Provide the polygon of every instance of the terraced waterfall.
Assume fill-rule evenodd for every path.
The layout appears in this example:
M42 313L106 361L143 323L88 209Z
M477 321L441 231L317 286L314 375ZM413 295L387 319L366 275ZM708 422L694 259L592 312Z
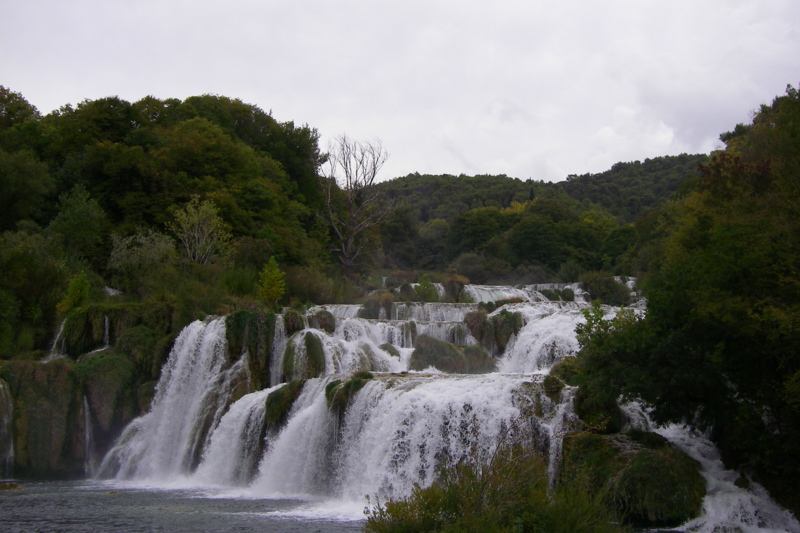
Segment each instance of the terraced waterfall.
M563 435L582 426L573 411L573 388L554 389L543 386L551 367L576 352L575 326L584 319L581 310L589 305L578 286L531 286L519 288L467 286L474 301L509 302L489 312L478 313L478 304L387 303L368 319L360 306L336 305L310 308L299 318L288 312L276 319L268 363L270 388L251 390L253 348L245 341L240 352L229 347L224 316L194 322L180 335L163 370L150 411L129 425L98 467L98 478L142 482L155 486L179 483L192 487L231 487L251 497L343 500L364 503L364 495L386 498L409 495L414 484L430 485L439 466L487 452L511 434L549 457L551 475L559 467ZM664 434L707 463L705 473L715 499L707 497L704 520L686 531L710 531L733 523L745 532L748 519L778 530L795 525L777 508L769 515L760 503L746 504L759 496L741 491L711 471L724 471L700 438L670 427ZM541 293L569 288L574 292L574 301L551 301ZM629 405L629 425L647 426L647 415ZM455 373L453 368L484 372L479 374ZM444 356L425 359L426 351ZM719 508L737 509L720 515ZM618 310L608 307L609 317Z

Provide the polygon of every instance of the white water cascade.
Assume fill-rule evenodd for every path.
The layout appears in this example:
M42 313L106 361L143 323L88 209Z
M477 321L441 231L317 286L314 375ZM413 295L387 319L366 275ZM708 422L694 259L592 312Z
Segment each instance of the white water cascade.
M217 318L206 322L196 321L185 328L176 340L158 383L151 410L129 424L113 448L108 452L99 469L99 476L123 479L142 479L167 480L191 470L202 452L209 431L216 427L229 401L233 383L246 377L246 364L242 360L226 369L227 356L224 318Z
M408 371L416 336L424 334L464 345L477 343L463 324L465 314L478 308L477 304L394 304L387 320L358 319L358 306L326 306L309 309L306 328L287 338L281 316L276 319L269 389L248 393L231 405L231 390L247 375L247 355L228 354L223 317L191 324L179 336L163 370L151 411L130 424L103 460L98 476L167 485L177 480L194 487L235 487L239 494L261 498L337 499L364 504L364 495L386 498L408 496L415 484L430 485L439 467L492 450L513 426L519 437L548 457L551 476L559 466L562 436L579 426L571 406L574 389L567 387L554 397L547 396L542 383L553 364L576 353L575 327L584 319L580 310L588 306L577 289L575 302L550 302L539 291L550 287L530 286L519 289L471 286L475 295L522 299L494 311L520 313L523 325L510 339L498 361L498 372L481 375L462 375ZM708 477L710 490L703 516L681 530L711 533L740 519L739 531L749 533L748 520L772 530L799 531L792 519L778 513L759 523L750 512L715 503L712 478ZM306 380L289 401L282 397L288 388L278 382L285 371L284 354L293 354L293 372L309 362L313 346L321 346L325 364L321 376ZM363 369L376 374L356 388L341 411L332 406L330 392ZM333 333L314 328L313 315L323 308L337 318ZM693 455L694 437L668 433L664 435ZM277 418L267 405L284 402L281 426L268 426L267 420ZM606 307L608 317L618 309Z
M9 478L12 474L14 458L13 447L13 401L8 385L4 380L0 379L0 479Z

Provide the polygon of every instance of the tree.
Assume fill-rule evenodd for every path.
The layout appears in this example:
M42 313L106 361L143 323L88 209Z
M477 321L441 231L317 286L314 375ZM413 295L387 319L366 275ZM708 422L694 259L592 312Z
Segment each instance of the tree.
M385 198L375 183L376 177L389 155L380 141L354 141L341 134L330 144L327 164L323 171L323 185L328 222L334 235L332 250L339 256L345 276L351 274L355 266L359 264L363 255L369 251L371 230L393 209L394 200Z
M285 292L285 283L284 278L285 274L280 270L274 257L272 256L259 275L259 279L258 296L263 300L273 305L277 305L277 303L283 296Z
M200 202L199 196L194 195L188 204L174 213L174 222L168 225L169 229L176 235L184 248L188 260L202 264L213 263L224 253L231 239L227 226L219 216L217 208L208 200Z
M52 221L47 228L48 233L59 237L67 253L76 257L97 258L100 254L100 247L103 241L107 220L105 213L97 201L90 197L90 193L79 185L74 187L67 193L61 195L59 199L59 213Z

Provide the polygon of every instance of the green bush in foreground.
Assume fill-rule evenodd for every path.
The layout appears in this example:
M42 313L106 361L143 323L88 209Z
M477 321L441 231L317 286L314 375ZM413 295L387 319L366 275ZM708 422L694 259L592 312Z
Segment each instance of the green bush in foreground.
M503 533L507 532L540 533L618 533L627 529L614 524L614 517L600 499L573 487L560 487L552 494L548 494L548 481L545 461L537 454L516 444L502 447L485 461L478 463L466 462L444 469L437 480L427 489L416 485L409 497L382 503L378 500L373 508L366 508L367 520L363 530L368 533L412 533L416 532Z

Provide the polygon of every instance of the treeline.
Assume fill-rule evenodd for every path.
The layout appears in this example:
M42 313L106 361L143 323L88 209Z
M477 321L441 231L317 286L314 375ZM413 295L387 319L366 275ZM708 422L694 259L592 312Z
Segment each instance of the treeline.
M575 281L583 271L607 270L621 274L632 274L647 268L642 262L621 256L639 240L637 229L631 224L675 196L681 187L689 190L700 174L700 164L706 160L706 155L684 155L615 164L608 172L569 177L567 182L554 183L497 176L436 176L413 174L380 184L386 195L395 200L398 207L393 218L382 226L382 240L386 268L444 270L454 268L476 282L527 283L555 280Z
M113 97L67 105L43 117L21 94L0 86L0 272L0 350L5 357L20 352L45 349L60 318L82 302L102 300L104 285L123 290L126 298L164 300L175 308L177 328L201 314L256 304L259 274L270 259L279 261L287 275L286 281L301 297L314 290L333 294L333 284L321 271L329 262L327 225L318 216L324 200L317 172L324 156L319 149L316 129L277 121L258 107L225 97L206 95L179 100L148 97L132 103Z
M557 280L574 281L586 272L604 271L628 275L646 269L650 226L633 226L613 201L645 211L678 188L679 175L690 181L692 162L700 156L684 156L617 165L610 174L588 175L561 185L499 176L407 176L347 195L320 172L329 156L319 149L316 129L278 121L256 106L223 96L205 95L178 100L147 97L132 103L113 96L66 106L44 116L20 94L0 86L0 324L1 356L47 349L59 322L73 309L89 302L102 302L109 287L123 291L123 299L164 303L173 309L175 330L198 316L260 306L353 301L381 284L382 276L416 282L426 271L432 281L445 281L444 273L453 271L473 282L532 283ZM389 204L396 207L388 217L373 211Z

